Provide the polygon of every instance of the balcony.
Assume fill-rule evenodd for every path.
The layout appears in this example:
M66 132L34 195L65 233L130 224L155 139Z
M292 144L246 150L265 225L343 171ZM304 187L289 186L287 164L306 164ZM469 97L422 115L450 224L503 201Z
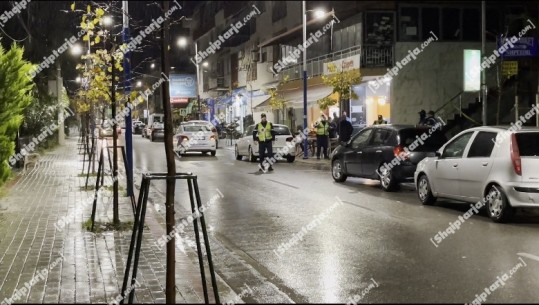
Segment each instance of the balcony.
M323 69L324 64L330 62L341 59L350 57L356 55L361 54L361 68L392 67L393 65L393 56L394 46L364 45L362 50L361 46L357 46L310 59L307 62L307 74L308 78L322 75L324 70ZM302 64L295 64L282 70L280 74L283 77L288 76L290 80L302 79Z

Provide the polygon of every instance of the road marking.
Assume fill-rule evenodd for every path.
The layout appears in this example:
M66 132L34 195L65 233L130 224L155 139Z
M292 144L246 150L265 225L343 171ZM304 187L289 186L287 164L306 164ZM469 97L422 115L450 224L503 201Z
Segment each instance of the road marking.
M296 189L299 189L299 187L298 187L284 183L270 179L266 179L275 183L276 183L286 186Z
M352 202L346 201L341 201L344 203L355 206L356 207L364 209L378 214L381 214L387 217L394 218L402 220L408 220L410 219L398 216L395 216L382 211L374 210L360 205Z

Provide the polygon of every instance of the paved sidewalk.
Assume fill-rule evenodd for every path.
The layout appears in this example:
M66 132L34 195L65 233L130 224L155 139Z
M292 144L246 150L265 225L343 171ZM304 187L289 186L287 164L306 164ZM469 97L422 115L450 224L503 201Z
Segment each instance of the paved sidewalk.
M83 156L77 154L77 138L66 140L66 145L42 155L39 166L21 175L19 179L0 200L0 304L4 304L17 293L19 299L13 298L12 303L108 303L120 294L131 235L131 230L123 232L107 232L96 234L83 230L82 224L90 218L94 192L82 190L86 177L80 176ZM165 303L165 278L166 254L156 246L156 240L165 233L162 219L148 206L144 235L137 279L140 285L136 290L135 303ZM193 253L188 257L177 252L176 261L177 303L203 303L202 285L196 258ZM106 190L98 202L97 221L112 222L112 194ZM134 220L129 198L120 197L120 217L122 222ZM222 280L218 278L221 299L226 300L236 296ZM95 178L91 177L89 185L95 185ZM210 290L210 302L214 302L213 295Z

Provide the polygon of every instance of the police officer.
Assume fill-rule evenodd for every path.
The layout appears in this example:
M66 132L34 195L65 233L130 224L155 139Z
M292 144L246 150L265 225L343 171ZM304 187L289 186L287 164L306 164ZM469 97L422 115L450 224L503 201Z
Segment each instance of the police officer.
M256 125L253 132L253 140L259 144L259 153L260 171L264 171L264 160L273 157L272 142L275 141L275 134L272 123L266 120L266 114L263 113L261 116L261 122ZM269 165L269 171L273 171L272 164L268 159Z
M323 153L325 159L329 159L328 152L328 148L329 130L330 126L329 121L328 123L324 114L322 114L321 117L320 121L315 124L316 131L317 137L317 159L320 159L321 148L325 149L324 150Z

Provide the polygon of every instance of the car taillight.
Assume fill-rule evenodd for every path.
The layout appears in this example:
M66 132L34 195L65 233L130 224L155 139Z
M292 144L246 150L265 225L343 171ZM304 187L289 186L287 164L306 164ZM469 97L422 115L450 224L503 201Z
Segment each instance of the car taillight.
M180 140L179 138L180 142L190 141L188 140L190 139L186 136L180 136Z
M292 137L287 137L286 140L286 142L292 142L294 138Z
M211 131L213 132L217 132L217 129L216 128L212 128Z
M211 137L210 135L210 140L216 140L215 136L213 134Z
M410 157L409 153L405 151L403 147L401 146L396 146L394 149L394 155L395 157L399 157L403 152L404 154L403 159L406 160L408 160Z
M514 169L516 174L520 176L522 175L522 169L521 158L515 132L511 136L511 147L510 145L511 153L511 158Z

